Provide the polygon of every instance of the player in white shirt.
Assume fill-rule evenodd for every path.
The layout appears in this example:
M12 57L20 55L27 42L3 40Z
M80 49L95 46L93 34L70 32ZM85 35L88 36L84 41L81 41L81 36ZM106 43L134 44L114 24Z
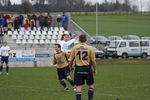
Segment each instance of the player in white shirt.
M3 44L1 48L0 49L1 61L0 70L0 74L2 74L3 66L4 63L6 63L6 73L8 76L9 68L8 64L9 60L9 56L11 55L10 51L10 47L8 45L7 47L7 42L3 42Z
M73 44L73 42L74 44L77 39L77 36L75 39L67 40L69 39L69 35L65 34L63 34L61 38L61 41L59 43L61 46L61 50L65 52L71 51L70 49L69 51L69 46Z

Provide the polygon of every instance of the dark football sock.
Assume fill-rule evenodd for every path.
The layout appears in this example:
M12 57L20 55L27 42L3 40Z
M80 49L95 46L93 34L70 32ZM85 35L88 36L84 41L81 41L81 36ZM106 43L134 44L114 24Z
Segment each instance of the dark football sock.
M76 100L81 100L81 94L83 93L80 92L76 92Z
M63 81L60 82L60 83L64 88L67 87L65 82Z
M89 88L88 91L88 100L93 100L94 90L93 88Z
M73 80L68 80L70 84L74 87L75 85Z

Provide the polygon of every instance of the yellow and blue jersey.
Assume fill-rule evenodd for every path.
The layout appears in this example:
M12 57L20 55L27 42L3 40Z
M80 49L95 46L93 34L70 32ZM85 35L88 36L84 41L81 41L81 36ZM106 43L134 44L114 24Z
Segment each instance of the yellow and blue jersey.
M68 55L66 53L61 51L61 52L54 54L54 58L53 63L56 64L57 64L57 68L64 68L68 66L68 64L69 66L67 57Z
M90 46L85 43L81 43L75 46L74 47L71 52L70 59L72 62L75 58L75 62L76 66L91 66L93 61L94 63L95 61L95 55L94 51L91 46Z

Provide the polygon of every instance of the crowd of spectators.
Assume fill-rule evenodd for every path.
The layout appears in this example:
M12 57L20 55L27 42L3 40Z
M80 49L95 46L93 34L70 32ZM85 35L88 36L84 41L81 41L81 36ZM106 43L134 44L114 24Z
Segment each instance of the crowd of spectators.
M3 37L5 33L5 31L8 31L14 29L12 30L16 30L19 31L20 27L24 27L24 29L28 31L30 27L31 30L37 29L39 26L41 31L45 30L44 29L44 26L45 28L46 26L49 31L50 29L51 28L54 21L54 17L49 13L46 15L41 14L39 15L34 14L30 15L21 15L23 14L17 15L6 15L0 14L0 43L4 42L3 41ZM64 27L65 30L67 30L68 22L68 17L63 11L63 13L61 16L60 14L56 16L56 24L57 22L56 26L59 27Z

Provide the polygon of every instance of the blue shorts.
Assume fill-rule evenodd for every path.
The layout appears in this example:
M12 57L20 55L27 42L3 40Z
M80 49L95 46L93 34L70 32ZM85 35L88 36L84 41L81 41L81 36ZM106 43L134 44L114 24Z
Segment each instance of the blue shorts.
M71 75L70 74L70 69L68 65L67 67L63 68L57 68L58 80L67 79L67 76Z
M1 63L5 63L8 64L9 60L9 56L4 57L6 56L2 56L1 59Z
M91 66L75 66L75 71L74 78L75 84L78 86L86 84L85 83L86 80L87 85L91 85L94 84L94 79L92 70Z

